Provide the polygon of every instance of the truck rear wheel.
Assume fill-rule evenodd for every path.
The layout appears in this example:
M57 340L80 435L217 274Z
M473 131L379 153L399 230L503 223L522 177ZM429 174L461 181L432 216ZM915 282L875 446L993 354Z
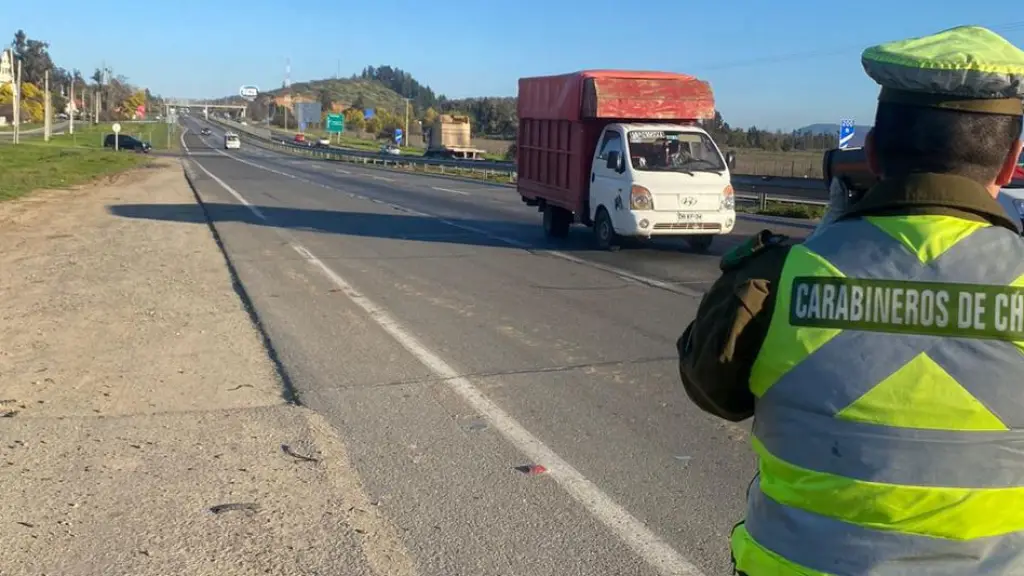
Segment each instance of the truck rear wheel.
M543 224L545 235L551 238L564 238L568 236L569 231L572 221L572 214L567 210L556 206L546 205L543 211Z
M613 224L609 214L604 207L600 207L597 212L594 224L594 232L596 241L599 248L605 250L611 250L617 248L620 243L620 238L615 232Z
M707 252L710 248L714 238L714 235L694 235L686 238L687 242L693 250L703 253Z

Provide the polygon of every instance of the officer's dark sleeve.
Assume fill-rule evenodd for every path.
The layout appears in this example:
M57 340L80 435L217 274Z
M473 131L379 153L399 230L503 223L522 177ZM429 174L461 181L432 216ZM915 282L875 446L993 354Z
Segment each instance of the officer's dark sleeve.
M696 315L677 342L682 383L690 399L704 411L730 421L741 421L753 415L755 398L749 389L749 378L752 366L766 336L774 303L774 294L790 244L785 237L775 236L766 229L723 257L721 266L723 273L702 299Z

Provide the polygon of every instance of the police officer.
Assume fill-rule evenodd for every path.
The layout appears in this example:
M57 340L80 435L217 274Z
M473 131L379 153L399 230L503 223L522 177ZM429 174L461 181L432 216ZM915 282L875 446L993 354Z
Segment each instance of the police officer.
M722 259L723 274L706 295L695 318L678 342L681 378L690 397L701 409L732 422L755 416L752 439L760 470L749 489L746 518L732 531L731 546L736 573L750 575L895 575L928 576L1024 574L1024 242L995 198L1012 176L1021 148L1024 53L996 34L981 27L959 27L933 35L871 47L862 54L863 68L881 87L875 122L865 146L871 168L882 179L865 196L800 244L764 231Z

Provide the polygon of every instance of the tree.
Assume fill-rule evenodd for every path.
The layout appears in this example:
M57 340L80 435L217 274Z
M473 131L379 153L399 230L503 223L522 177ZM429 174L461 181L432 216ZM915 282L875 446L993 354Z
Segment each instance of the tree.
M381 123L380 119L376 116L369 119L365 120L365 131L372 134L376 135L380 133L381 127Z
M432 107L428 107L423 114L422 120L424 127L428 128L432 126L436 120L438 114L436 110Z
M351 105L351 109L352 108L362 111L366 109L365 101L362 94L358 94L355 100Z
M329 91L325 89L321 89L319 93L319 101L321 105L321 109L323 113L333 112L334 103L332 95Z
M143 91L136 91L120 102L118 108L120 119L132 119L140 106L146 106L146 93Z
M343 113L345 122L346 130L350 130L358 132L364 130L365 126L365 120L363 111L354 107L346 109Z
M42 85L46 71L54 68L52 60L48 53L48 43L30 38L23 30L19 30L15 33L12 45L16 59L21 60L22 72L22 82Z

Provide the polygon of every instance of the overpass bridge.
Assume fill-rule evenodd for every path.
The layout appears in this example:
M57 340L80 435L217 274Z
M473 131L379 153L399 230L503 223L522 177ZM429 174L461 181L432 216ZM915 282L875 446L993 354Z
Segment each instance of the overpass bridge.
M176 114L178 110L182 110L191 111L192 108L201 109L205 118L208 118L210 110L228 110L234 119L245 120L245 113L247 108L247 104L232 104L214 103L204 100L198 99L176 98L168 98L164 100L165 110L165 114L169 117Z

